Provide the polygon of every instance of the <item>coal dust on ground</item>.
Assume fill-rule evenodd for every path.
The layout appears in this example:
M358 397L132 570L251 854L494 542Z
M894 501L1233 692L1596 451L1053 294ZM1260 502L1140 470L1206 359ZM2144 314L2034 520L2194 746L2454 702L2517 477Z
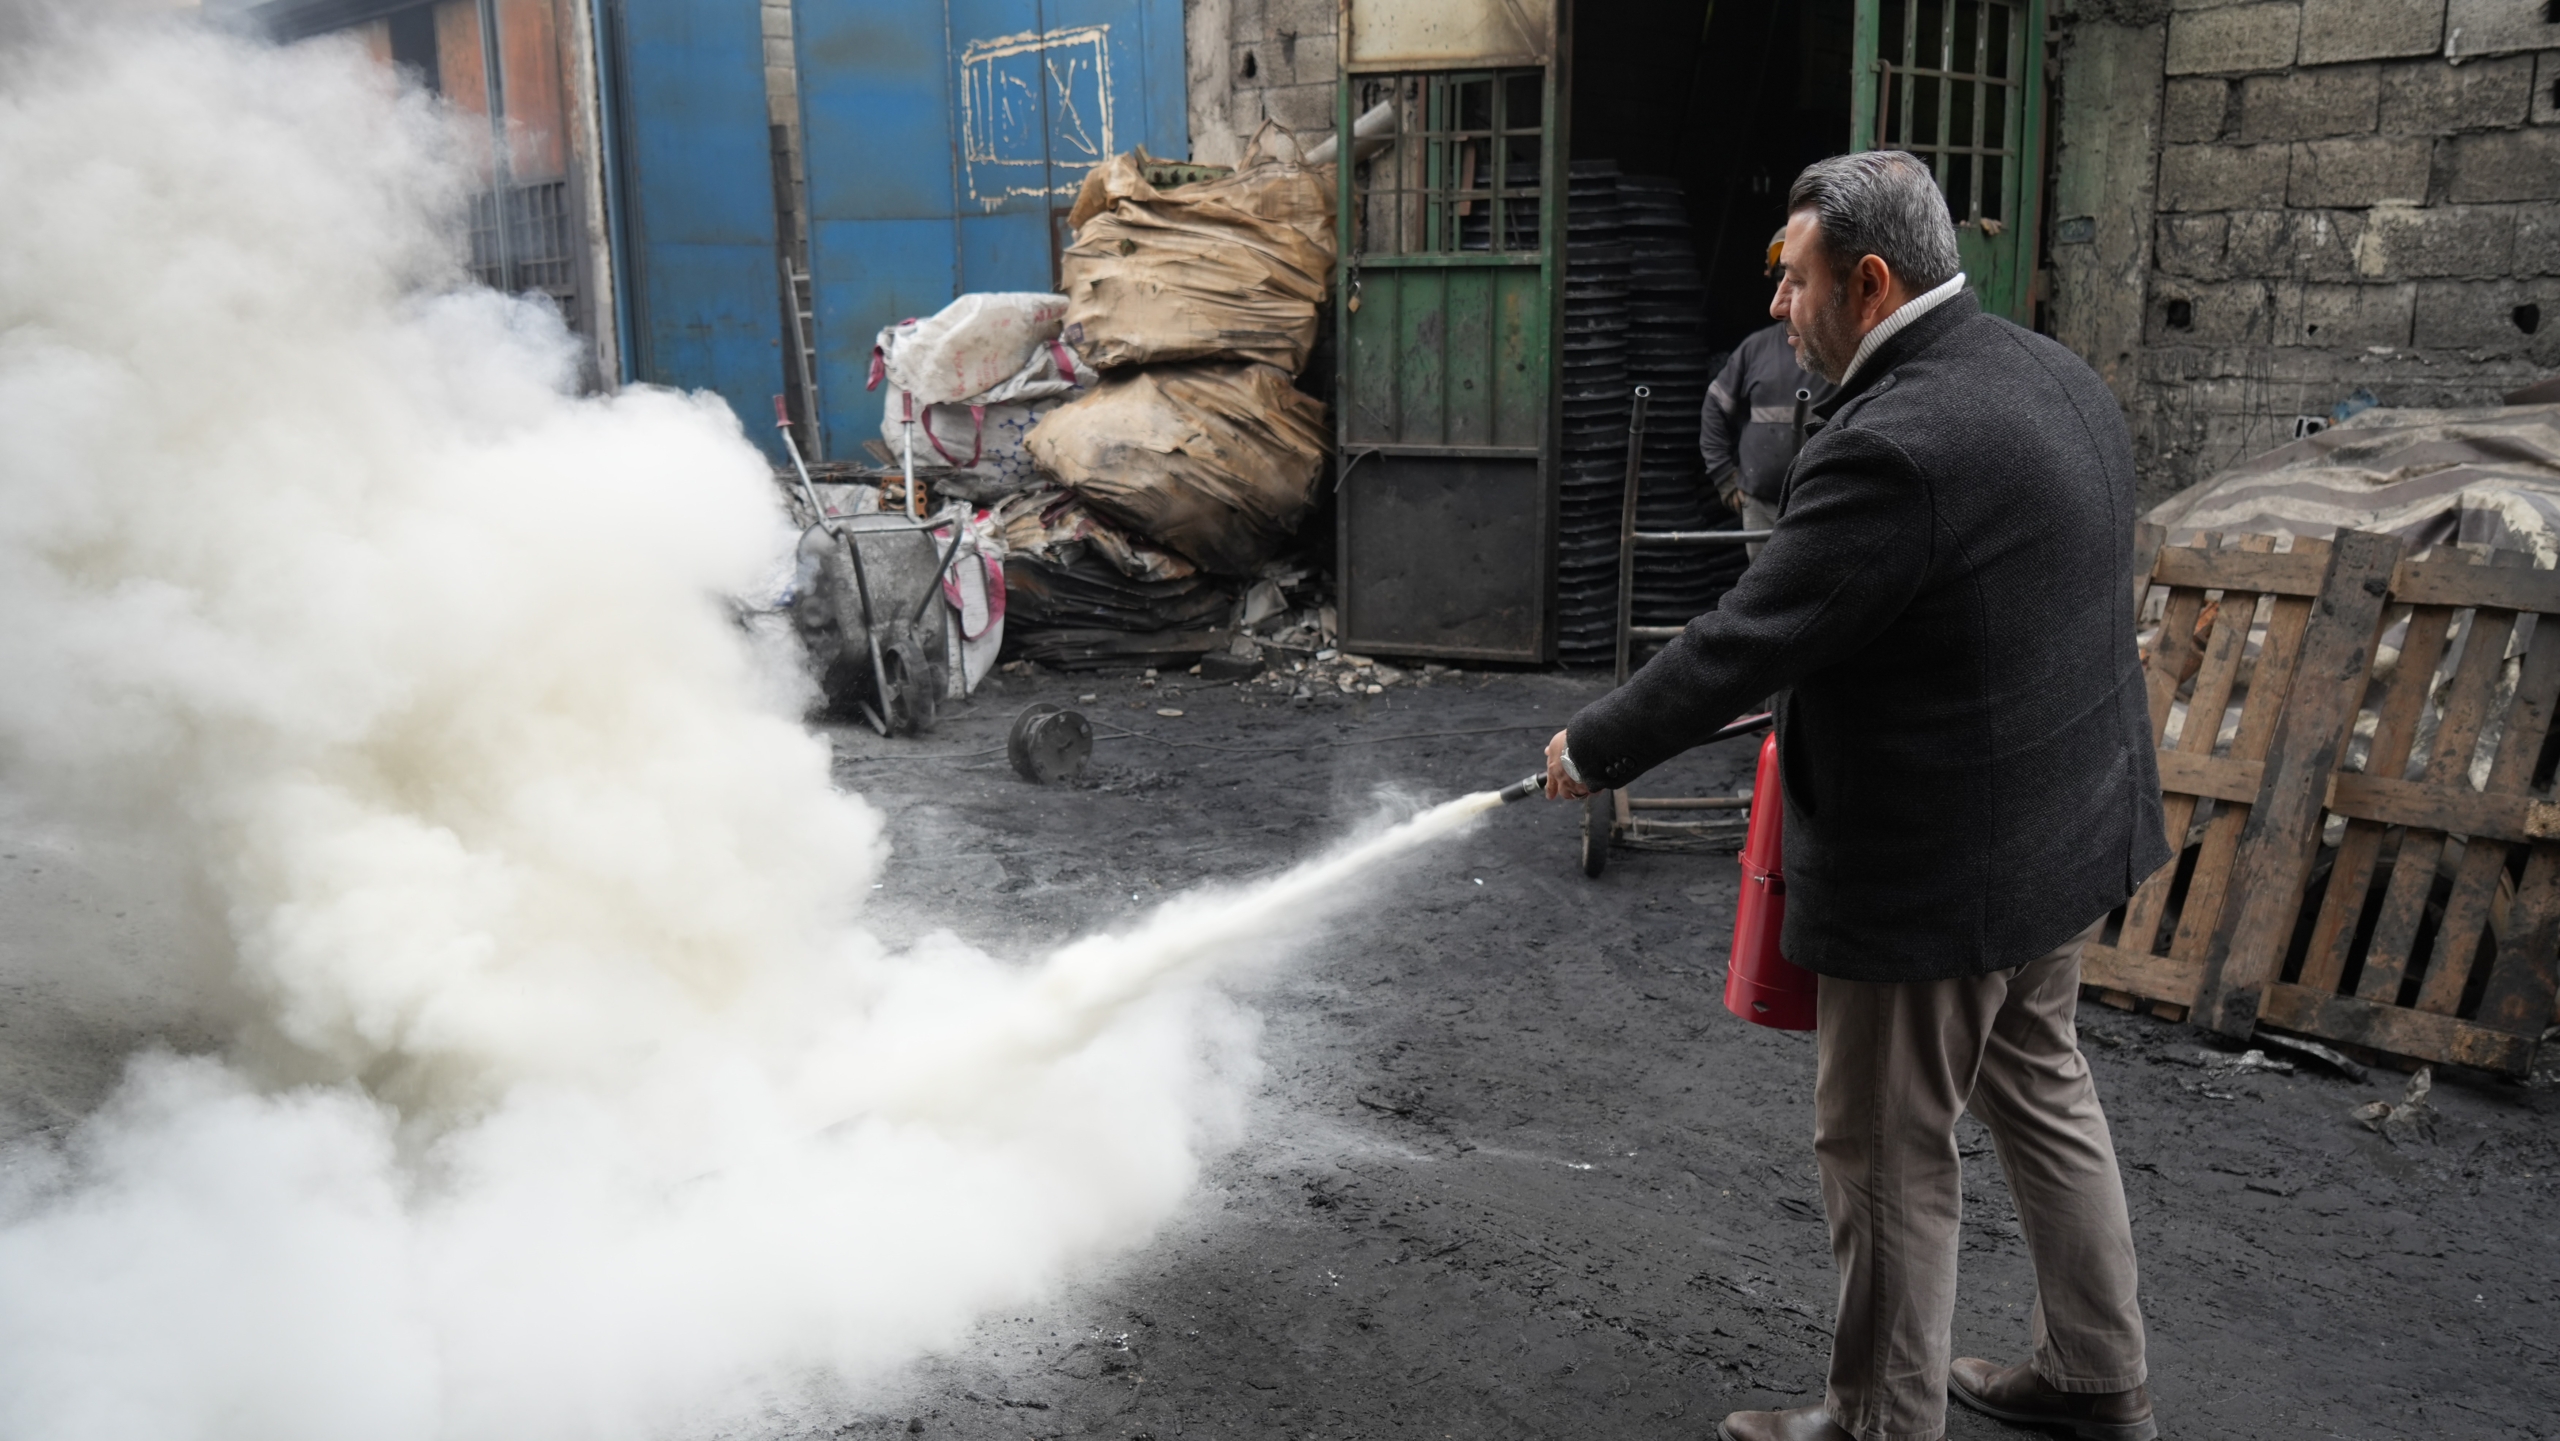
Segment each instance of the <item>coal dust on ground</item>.
M1400 870L1247 998L1265 1018L1265 1076L1244 1148L1221 1159L1172 1232L1049 1306L993 1322L834 1433L983 1437L1705 1437L1725 1411L1820 1399L1834 1282L1810 1146L1811 1040L1741 1024L1718 1001L1737 885L1731 856L1618 851L1597 881L1576 869L1579 806L1512 806ZM2122 1156L2141 1260L2154 1392L2166 1431L2184 1436L2549 1436L2559 1383L2560 1084L2438 1079L2433 1137L2396 1145L2350 1118L2354 1105L2401 1098L2407 1078L2384 1068L2357 1084L2306 1062L2288 1074L2238 1064L2193 1029L2084 1003L2082 1031ZM1433 800L1513 780L1599 680L1513 674L1460 676L1294 706L1268 690L1169 677L1005 677L923 744L839 732L838 780L887 810L893 847L874 924L912 936L944 924L997 952L1024 954L1118 923L1183 886L1266 875L1323 849L1372 812L1381 786ZM2033 1292L2023 1240L1986 1132L1968 1119L1958 1354L2023 1357ZM992 753L1021 705L1080 697L1103 736L1081 783L1034 788ZM1695 754L1667 769L1659 793L1729 793L1747 777L1747 742ZM1956 1408L1953 1437L2020 1435Z

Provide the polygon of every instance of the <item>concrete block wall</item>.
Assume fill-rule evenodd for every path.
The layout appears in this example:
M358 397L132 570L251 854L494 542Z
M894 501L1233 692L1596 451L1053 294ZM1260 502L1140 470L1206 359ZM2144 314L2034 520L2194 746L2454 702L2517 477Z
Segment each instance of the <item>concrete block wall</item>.
M2296 415L2322 415L2360 387L2396 405L2494 404L2499 393L2560 370L2560 92L2560 29L2544 0L2171 0L2157 20L2161 58L2148 246L2122 241L2117 249L2150 255L2135 357L2110 376L2127 405L2151 499L2290 438ZM2073 124L2065 113L2062 190L2071 190ZM2076 70L2067 49L2062 80L2068 113ZM2066 280L2072 264L2057 246L2056 268Z
M1204 163L1232 164L1240 157L1244 143L1265 119L1277 120L1310 144L1332 133L1335 121L1338 13L1336 0L1186 0L1185 10L1193 158Z

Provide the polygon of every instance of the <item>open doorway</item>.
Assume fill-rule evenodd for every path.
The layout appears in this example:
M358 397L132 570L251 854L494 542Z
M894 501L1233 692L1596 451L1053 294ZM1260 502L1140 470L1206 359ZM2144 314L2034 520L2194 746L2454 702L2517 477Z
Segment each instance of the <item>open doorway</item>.
M1804 164L1850 148L1855 0L1623 0L1574 10L1560 406L1556 611L1559 656L1569 663L1612 663L1622 622L1647 631L1679 626L1711 607L1739 576L1746 556L1739 544L1647 548L1621 570L1632 428L1642 422L1634 521L1641 532L1736 530L1740 519L1715 496L1699 454L1702 406L1725 355L1768 320L1767 238L1783 221L1786 188Z
M1784 192L1803 165L1851 148L1854 0L1620 0L1574 7L1570 146L1575 160L1613 160L1622 174L1675 180L1686 208L1703 288L1704 340L1710 351L1724 351L1768 321L1769 284L1763 274L1766 239L1784 223Z

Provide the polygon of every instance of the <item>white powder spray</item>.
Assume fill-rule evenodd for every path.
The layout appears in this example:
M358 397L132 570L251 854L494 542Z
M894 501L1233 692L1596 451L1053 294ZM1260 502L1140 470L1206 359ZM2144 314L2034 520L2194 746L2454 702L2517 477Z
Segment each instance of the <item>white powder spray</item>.
M446 227L465 190L445 120L343 45L269 51L160 22L55 31L0 63L0 761L9 782L93 827L149 827L197 856L256 1023L226 1057L142 1057L108 1107L59 1147L22 1149L0 1162L0 1437L274 1441L637 1437L718 1428L769 1402L852 1387L1149 1235L1179 1203L1251 1079L1250 1023L1194 982L1209 964L1264 951L1394 853L1460 827L1494 803L1474 796L1256 888L1176 900L1134 927L1017 968L945 940L890 954L854 924L881 850L877 815L829 787L826 749L785 714L714 596L747 587L790 544L761 460L717 404L660 392L570 398L571 341L545 311L459 288Z

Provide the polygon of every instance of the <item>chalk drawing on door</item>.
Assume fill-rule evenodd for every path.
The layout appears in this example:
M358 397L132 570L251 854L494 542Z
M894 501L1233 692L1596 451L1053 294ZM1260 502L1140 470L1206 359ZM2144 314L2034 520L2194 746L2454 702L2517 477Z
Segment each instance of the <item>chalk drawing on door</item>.
M1087 170L1114 154L1106 24L972 42L962 51L961 124L970 198L991 212L1008 198L1073 195Z

